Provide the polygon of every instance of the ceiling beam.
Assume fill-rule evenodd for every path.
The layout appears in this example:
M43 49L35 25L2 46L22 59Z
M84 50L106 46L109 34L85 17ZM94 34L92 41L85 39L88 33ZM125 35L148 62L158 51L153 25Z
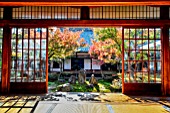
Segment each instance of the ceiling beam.
M170 20L68 20L70 21L66 20L37 20L25 20L27 19L23 20L18 19L14 20L0 20L0 26L8 25L12 27L48 27L53 26L70 27L70 26L73 27L106 27L121 26L128 27L142 27L140 26L147 27L155 27L170 26Z
M170 1L168 0L7 0L9 1L5 0L0 0L0 6L124 6L141 5L151 5L149 6L154 5L154 6L158 5L156 6L165 5L170 5Z

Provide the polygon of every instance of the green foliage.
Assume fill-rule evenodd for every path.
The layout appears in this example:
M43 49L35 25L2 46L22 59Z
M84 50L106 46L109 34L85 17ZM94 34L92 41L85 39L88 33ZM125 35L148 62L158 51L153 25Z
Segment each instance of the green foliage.
M3 30L4 29L0 28L0 39L4 38L3 37Z
M88 87L89 83L87 80L85 84L79 84L77 81L76 84L71 84L71 85L73 88L72 92L101 92L105 93L116 92L121 92L121 89L117 88L112 86L112 80L102 80L104 79L98 81L98 85L94 85L93 89L92 87ZM57 81L54 82L48 82L49 86L55 86L57 87L59 85L64 84Z
M54 81L58 79L59 75L60 74L54 73L49 73L48 76L48 80L50 81Z
M121 50L122 38L121 33L121 29L117 28L94 28L94 36L95 40L97 40L106 41L104 40L111 38L109 39L115 40L113 41L117 44L114 44L115 48L116 48L120 51L123 51Z
M121 48L122 42L121 29L117 28L93 28L94 34L94 40L92 42L92 46L90 48L89 53L91 57L96 58L105 63L113 63L113 64L117 62L120 62L121 58L122 46Z
M93 88L87 88L87 84L79 84L77 81L76 84L72 84L73 88L73 92L92 92Z
M97 40L102 40L103 41L109 38L113 38L112 39L116 38L117 34L117 29L115 28L94 28L94 33L96 41Z
M52 82L48 81L48 86L56 85L55 82Z

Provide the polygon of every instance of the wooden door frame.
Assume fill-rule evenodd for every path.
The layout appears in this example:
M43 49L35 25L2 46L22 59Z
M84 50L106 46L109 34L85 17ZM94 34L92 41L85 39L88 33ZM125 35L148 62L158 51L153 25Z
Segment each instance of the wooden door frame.
M52 20L44 19L12 19L12 13L7 13L10 12L11 12L11 7L6 7L4 10L4 19L0 20L0 27L4 27L6 29L10 29L13 27L19 27L34 28L41 27L47 28L52 26L63 27L80 27L78 26L85 27L115 27L119 26L124 27L153 27L166 28L166 29L162 29L166 35L161 36L165 38L166 38L166 42L169 38L167 34L167 25L168 26L170 26L170 23L169 16L166 15L166 16L162 14L168 13L169 9L169 7L164 7L160 8L161 12L161 17L162 18L153 20L149 19L135 20L136 19L124 20L90 20L88 14L89 16L89 13L85 14L88 16L83 16L82 20L60 20L50 19ZM6 78L5 78L1 86L6 87L8 87L9 86L6 80L8 80L10 77L10 70L6 67L10 68L10 64L7 64L11 61L10 60L9 54L3 54L3 58L2 61L8 66L2 66L2 72L4 76L4 73ZM164 90L162 91L165 92L165 96L166 94L170 94L170 91L167 93L170 88L167 86L166 87L164 86L168 83L162 83L162 85ZM4 39L6 43L4 44L8 45L7 44L6 38L7 39L9 40L11 31L10 33L10 30L9 33L4 32ZM167 68L163 70L165 78L169 75L168 74ZM164 60L164 66L168 66L167 62L170 62L170 61L166 60ZM168 44L167 43L165 47L164 45L164 51L168 49L167 48ZM11 51L10 48L7 50L3 48L4 51ZM164 55L165 58L163 59L167 59L168 57ZM5 57L9 59L6 61ZM48 85L48 81L47 83L46 81L46 86ZM124 87L122 91L124 94ZM48 67L47 64L46 62L46 67ZM46 93L47 91L47 86L46 88ZM169 80L169 78L165 79L168 80ZM84 15L83 13L80 15ZM48 76L46 79L48 80ZM9 43L11 41L10 39Z
M55 22L55 24L53 26L56 25L54 26L70 27L72 26L77 27L81 26L82 27L112 27L120 25L122 25L122 27L141 27L139 28L148 27L157 27L164 28L166 26L167 29L167 26L170 26L170 20L157 20L158 24L157 25L153 24L154 23L149 20L141 20L142 23L140 23L140 20L134 20L134 24L132 20L125 20L119 21L115 20L113 23L113 21L101 20L78 20L74 21L66 20L62 21L64 20L58 21L60 20L47 20L49 21L41 20L22 20L18 25L19 20L0 20L4 22L3 25L1 23L0 26L2 26L7 25L8 22L8 28L15 27L28 27L32 28L39 27L48 27L52 26L49 22ZM167 94L165 89L168 87L163 87L165 83L162 80L162 85L163 89L162 91L165 92L165 96ZM123 84L122 93L125 93L124 85L124 81L122 81ZM166 66L169 64L165 63L167 61L165 61L164 60L164 66ZM125 84L129 86L127 87L132 87L131 84ZM46 82L46 86L49 84L48 83L48 82ZM40 25L40 23L42 23L44 23L43 24ZM46 80L48 81L48 76ZM161 87L159 86L161 85L157 86L155 87ZM119 22L123 22L123 24L121 23ZM146 22L145 24L142 22ZM164 55L164 59L166 59L165 57ZM141 87L140 83L139 86L140 87ZM46 91L47 91L47 87L46 87ZM165 72L164 70L161 71ZM166 48L165 45L164 48ZM48 65L48 63L45 64ZM3 70L2 73L4 72ZM163 37L165 37L164 35ZM165 79L161 79L163 80ZM33 24L30 24L31 23Z
M162 31L164 27L154 26L149 26L151 27L147 26L133 26L131 27L123 27L122 30L122 92L123 94L138 95L162 95L163 89L164 80L163 82L164 74L164 70L162 66L162 65L166 64L164 62L164 57L163 57L165 53L163 48L167 47L162 45L164 40L162 39L166 36L164 35L162 35ZM133 29L140 28L160 28L161 32L161 36L160 34L161 40L161 49L162 47L161 53L161 57L162 55L161 60L161 83L125 83L124 80L124 62L125 64L124 59L124 28L135 28ZM167 39L167 34L166 37Z

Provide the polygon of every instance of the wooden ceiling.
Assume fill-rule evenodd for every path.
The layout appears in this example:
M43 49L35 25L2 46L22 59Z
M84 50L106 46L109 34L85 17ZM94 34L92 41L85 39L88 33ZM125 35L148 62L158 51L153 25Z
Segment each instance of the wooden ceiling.
M0 6L127 6L131 5L129 6L136 5L155 5L153 6L168 5L169 7L170 3L170 0L0 0Z

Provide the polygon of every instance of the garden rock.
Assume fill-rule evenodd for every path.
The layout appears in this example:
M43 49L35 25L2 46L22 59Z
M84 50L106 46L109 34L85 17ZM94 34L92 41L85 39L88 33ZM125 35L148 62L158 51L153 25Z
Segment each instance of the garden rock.
M63 79L58 79L58 82L63 83L66 81Z
M82 100L91 101L99 101L94 98L98 96L91 94L84 94L84 95L80 97L80 100L84 101Z
M78 93L77 96L81 96L80 97L84 96L84 93Z
M116 88L119 88L120 89L122 85L121 84L121 79L114 79L112 82L112 86Z
M73 97L67 97L67 101L72 101L73 99Z
M57 87L57 91L68 92L72 90L73 89L71 85L69 84L71 83L65 83L67 84L59 85Z
M57 97L62 97L63 96L61 92L57 92L53 94Z
M95 78L94 74L92 74L90 79L89 82L90 84L97 85L98 83L97 79Z
M64 85L58 85L57 87L57 91L61 91L63 86Z
M76 76L72 75L71 75L68 81L69 83L74 84L76 83Z
M52 95L50 101L59 101L59 99L57 97L53 96Z
M48 90L55 90L56 87L54 86L50 86L49 85Z
M84 84L86 80L86 76L84 68L83 70L82 68L79 72L78 78L78 82L81 84Z
M51 94L47 94L47 95L41 97L41 101L59 101L59 100L52 92Z
M93 88L95 86L93 84L89 84L88 86L87 84L87 88Z

